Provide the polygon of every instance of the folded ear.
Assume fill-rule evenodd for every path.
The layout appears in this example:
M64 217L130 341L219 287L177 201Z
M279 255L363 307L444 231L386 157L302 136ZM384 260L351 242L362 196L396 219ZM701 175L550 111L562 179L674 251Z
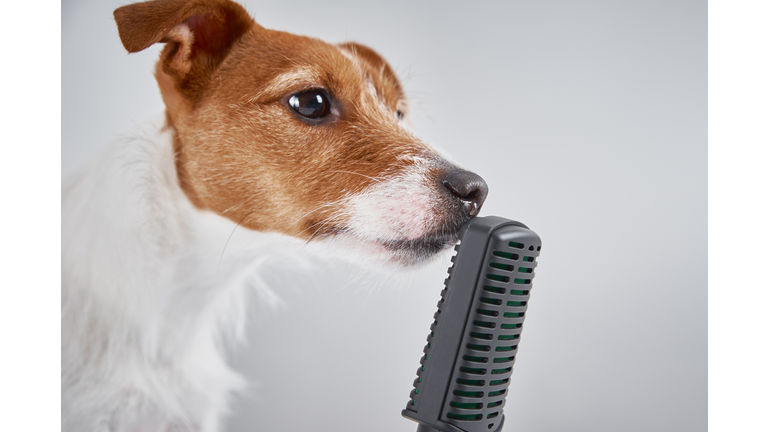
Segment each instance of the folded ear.
M243 34L256 24L241 5L228 0L154 0L124 6L115 10L114 15L122 43L127 50L132 53L140 51L158 42L168 43L162 52L159 68L176 82L176 90L192 98L196 92L205 85L216 69L224 59L232 46Z

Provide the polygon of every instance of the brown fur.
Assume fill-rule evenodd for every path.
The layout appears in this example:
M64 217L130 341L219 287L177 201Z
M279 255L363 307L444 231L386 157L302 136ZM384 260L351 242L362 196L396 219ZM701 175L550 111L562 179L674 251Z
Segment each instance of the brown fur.
M254 230L277 231L305 239L343 229L343 221L328 222L342 198L365 189L375 179L408 168L403 155L422 155L437 161L436 167L449 167L429 147L397 123L405 103L404 91L390 66L374 50L352 42L336 46L311 38L265 29L254 22L241 6L228 0L157 0L120 7L115 13L121 39L128 52L137 52L157 42L166 42L155 72L167 110L168 125L173 128L177 170L181 187L195 206L215 212ZM308 124L287 106L287 98L302 89L324 88L332 98L335 111L320 124ZM295 79L274 81L279 77L301 70L303 75ZM436 168L432 174L436 184L444 168Z

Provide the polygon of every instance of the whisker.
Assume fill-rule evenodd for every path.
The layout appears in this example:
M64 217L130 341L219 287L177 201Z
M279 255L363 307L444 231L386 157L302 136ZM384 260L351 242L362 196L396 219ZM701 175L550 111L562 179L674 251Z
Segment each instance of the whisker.
M317 235L320 231L326 224L327 223L323 222L321 227L314 231L311 235L304 243L306 245L310 243Z
M308 227L300 232L301 233L310 229L318 225L321 225L318 229L314 231L310 237L305 241L305 245L307 244L315 238L319 232L329 224L333 220L325 220L327 221L322 221L312 225L312 226Z
M336 170L334 171L327 171L325 172L332 173L344 173L356 175L364 177L380 183L383 181L366 175L354 172L348 171Z
M302 220L307 216L324 208L332 206L338 204L338 201L322 204L316 207L312 210L306 213L298 218L292 223L283 230L282 234L286 234L288 230L294 226ZM273 224L270 229L274 227Z
M255 212L257 210L253 210L249 212L237 223L237 224L233 229L228 238L225 244L219 259L217 266L217 270L218 272L224 254L229 242L231 239L235 231L249 215Z

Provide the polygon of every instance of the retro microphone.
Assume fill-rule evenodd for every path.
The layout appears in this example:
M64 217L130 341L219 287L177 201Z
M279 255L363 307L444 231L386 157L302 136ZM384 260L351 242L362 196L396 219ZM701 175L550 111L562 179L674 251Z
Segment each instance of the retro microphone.
M495 216L473 218L461 229L460 238L438 305L410 397L402 415L419 423L417 432L500 432L504 423L503 409L521 332L541 244L539 236L521 223Z

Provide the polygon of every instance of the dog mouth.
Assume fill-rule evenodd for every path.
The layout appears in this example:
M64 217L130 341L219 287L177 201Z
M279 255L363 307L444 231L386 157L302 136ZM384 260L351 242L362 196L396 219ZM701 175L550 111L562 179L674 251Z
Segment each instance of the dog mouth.
M398 256L407 255L412 257L419 261L432 256L455 245L458 241L458 235L443 235L441 236L430 236L414 239L405 240L377 239L376 242L390 252Z
M441 252L453 247L459 240L458 232L447 232L433 233L417 238L412 239L366 238L361 236L352 229L345 227L325 227L321 233L316 233L307 242L324 239L329 240L336 238L352 242L350 246L356 244L364 249L358 251L366 255L383 258L387 261L404 266L411 266L426 262L435 257Z
M374 251L378 253L388 261L392 263L408 267L425 263L436 257L442 252L453 247L459 240L458 232L454 233L445 233L426 235L422 237L411 239L398 239L380 238L363 240L358 238L358 241L362 240L362 243L373 247ZM352 234L348 231L342 230L343 233Z
M353 226L325 224L315 231L308 241L324 239L329 240L338 239L340 245L348 245L357 257L365 260L366 255L378 261L382 260L394 264L405 266L413 266L430 261L458 243L460 228L469 218L452 217L442 221L439 225L431 230L423 231L419 237L408 237L405 232L398 235L390 236L380 232L379 233L357 229ZM393 234L395 230L389 230L389 234Z

